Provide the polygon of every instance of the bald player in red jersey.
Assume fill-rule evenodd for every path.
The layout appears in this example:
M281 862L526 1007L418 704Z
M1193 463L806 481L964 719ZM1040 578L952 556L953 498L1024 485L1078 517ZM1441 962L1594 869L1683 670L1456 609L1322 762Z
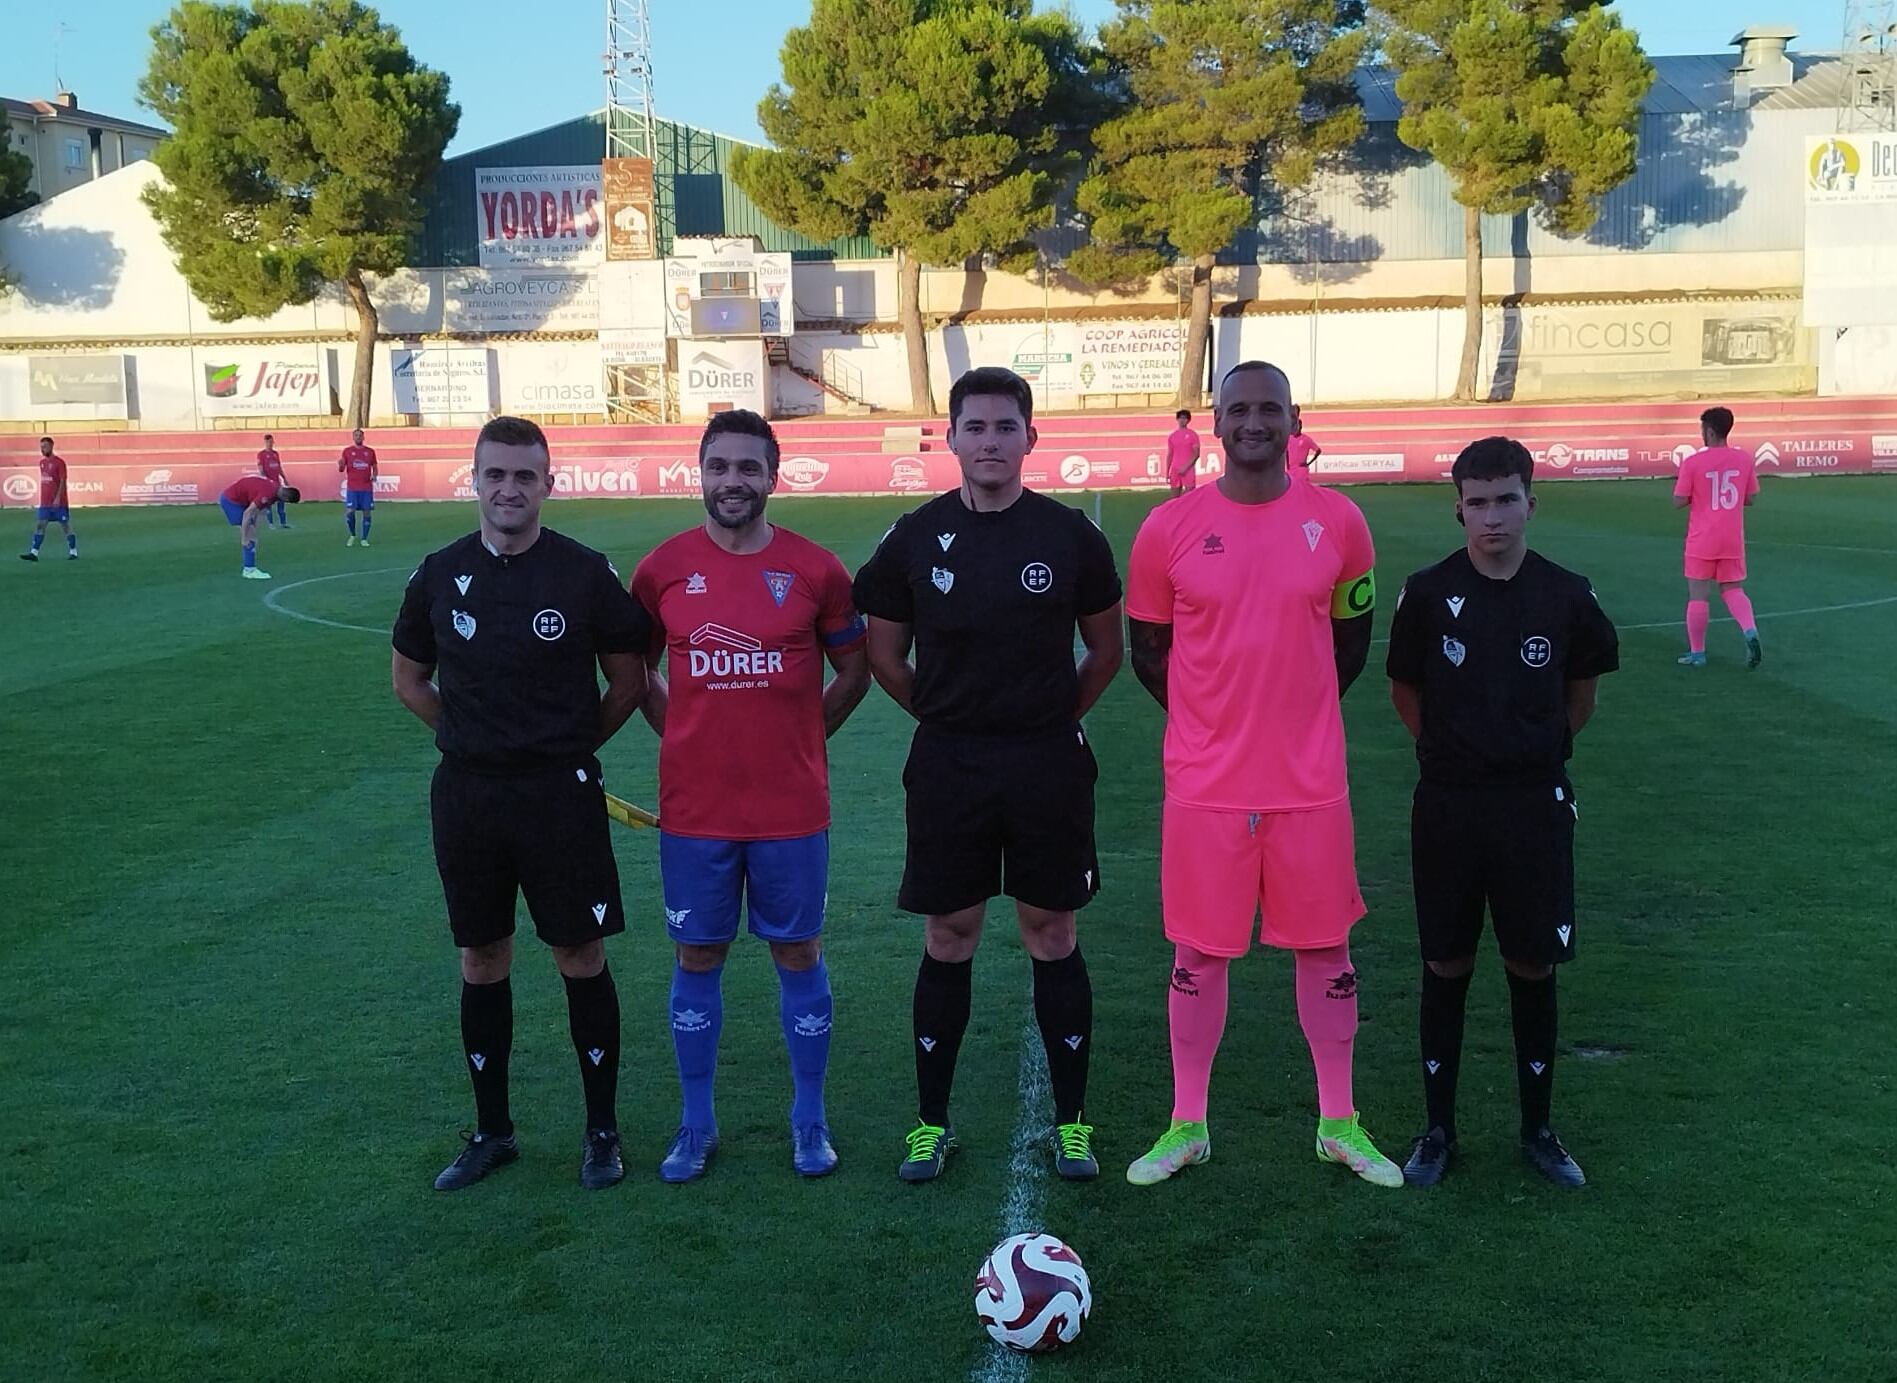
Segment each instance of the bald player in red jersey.
M374 449L364 445L364 432L359 427L352 432L352 444L342 450L337 468L345 477L345 518L349 536L345 546L354 546L357 541L356 516L361 513L361 544L368 547L378 465Z
M670 1009L683 1104L680 1126L659 1168L664 1181L686 1183L703 1175L718 1141L712 1086L723 1010L721 972L746 910L750 931L768 943L780 980L780 1015L794 1083L790 1117L793 1169L807 1177L824 1176L838 1165L823 1102L834 1003L821 945L827 900L830 805L826 742L864 697L869 685L865 622L856 611L849 574L833 553L763 517L777 477L780 450L770 425L754 412L735 410L713 416L699 444L706 521L660 545L639 564L631 592L655 619L645 714L660 734L660 860L668 933L677 950ZM825 685L826 660L837 674Z
M70 524L67 463L54 453L52 437L42 437L39 442L40 492L36 515L36 525L27 551L20 554L22 560L37 563L47 524L55 522L59 523L66 538L69 561L78 558L76 539Z

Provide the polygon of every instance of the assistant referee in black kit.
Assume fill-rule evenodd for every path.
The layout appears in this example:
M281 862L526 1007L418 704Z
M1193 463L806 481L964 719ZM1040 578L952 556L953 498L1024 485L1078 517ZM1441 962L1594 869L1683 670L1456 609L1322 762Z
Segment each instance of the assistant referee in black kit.
M906 1182L934 1180L956 1142L947 1114L956 1061L970 1015L972 965L988 899L1004 893L1015 898L1023 943L1032 960L1034 1008L1046 1049L1056 1118L1055 1165L1060 1176L1078 1180L1099 1175L1083 1110L1092 1034L1092 990L1077 941L1075 914L1100 887L1093 832L1096 765L1080 723L1122 662L1121 583L1107 539L1089 519L1066 504L1022 488L1021 465L1035 443L1030 386L1009 369L977 368L962 375L950 390L948 441L962 468L962 485L898 519L855 579L855 604L869 620L869 659L875 680L920 723L902 776L907 795L907 854L898 905L928 919L913 1008L919 1115L899 1171ZM1075 627L1087 650L1076 667Z
M580 1182L591 1190L611 1186L624 1177L615 1108L621 1014L602 939L625 928L596 750L618 730L644 697L651 622L602 555L540 525L540 509L552 486L546 437L533 422L502 416L482 427L473 456L480 529L428 556L410 579L393 633L392 676L396 695L433 730L442 756L430 789L434 847L462 972L461 1029L477 1110L477 1130L434 1184L439 1190L459 1190L519 1156L508 1104L508 1062L513 1026L510 974L517 893L524 895L540 938L551 946L564 983L587 1109ZM608 682L602 697L595 666Z
M1449 1169L1456 1149L1455 1100L1466 1000L1486 908L1507 970L1518 1072L1523 1157L1556 1184L1579 1187L1586 1179L1549 1125L1556 1038L1555 965L1573 958L1575 938L1573 845L1579 809L1566 770L1575 737L1594 712L1597 678L1618 668L1617 635L1586 580L1527 548L1525 528L1535 509L1532 456L1518 441L1493 436L1470 444L1453 463L1457 520L1465 528L1466 547L1408 578L1393 619L1387 665L1395 708L1416 740L1421 780L1415 792L1411 827L1413 884L1423 960L1420 1034L1427 1110L1427 1131L1415 1141L1403 1174L1412 1186L1434 1186Z

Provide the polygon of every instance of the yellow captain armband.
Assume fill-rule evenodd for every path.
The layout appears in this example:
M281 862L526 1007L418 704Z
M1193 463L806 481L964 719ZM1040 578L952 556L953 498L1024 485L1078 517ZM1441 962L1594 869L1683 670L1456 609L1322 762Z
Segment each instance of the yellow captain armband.
M1366 572L1354 580L1339 585L1334 589L1330 609L1331 618L1340 620L1356 618L1370 613L1375 608L1376 598L1374 570Z

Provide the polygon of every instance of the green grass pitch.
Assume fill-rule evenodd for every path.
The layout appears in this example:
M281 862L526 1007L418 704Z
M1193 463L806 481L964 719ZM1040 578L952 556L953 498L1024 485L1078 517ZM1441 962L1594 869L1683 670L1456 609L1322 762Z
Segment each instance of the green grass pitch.
M1029 971L1005 912L983 945L954 1111L963 1146L941 1184L910 1188L893 1175L914 1107L908 1011L920 929L895 911L906 722L877 691L831 745L836 813L829 947L838 1005L829 1102L842 1171L806 1184L788 1170L788 1078L767 955L744 941L730 964L718 1103L724 1144L708 1180L680 1189L656 1180L678 1101L664 1002L670 974L652 833L616 833L631 931L610 946L624 1006L626 1185L600 1196L578 1189L580 1094L557 975L537 943L519 950L514 1104L524 1161L454 1197L429 1189L472 1114L457 1043L456 972L428 842L429 737L389 694L387 629L415 561L473 525L473 506L385 506L370 549L346 550L336 505L303 506L293 533L261 535L270 584L239 582L236 544L214 509L78 512L83 557L0 569L0 730L5 746L0 1011L0 1373L15 1379L864 1379L1057 1378L1866 1380L1893 1376L1897 1177L1893 1172L1897 836L1897 485L1871 478L1768 484L1749 525L1766 665L1748 676L1735 629L1717 605L1709 669L1681 670L1680 518L1656 483L1546 485L1530 535L1540 551L1591 576L1624 641L1578 755L1581 953L1563 977L1556 1120L1592 1185L1561 1195L1519 1165L1505 989L1491 948L1472 991L1458 1172L1433 1194L1378 1190L1313 1161L1314 1088L1285 957L1259 951L1239 967L1212 1096L1215 1160L1160 1188L1129 1188L1120 1172L1165 1126L1170 1094L1157 873L1160 715L1127 672L1094 713L1105 890L1081 924L1098 1003L1091 1107L1106 1175L1091 1187L1013 1170ZM1346 703L1366 918L1353 939L1364 982L1356 1080L1366 1125L1399 1160L1421 1117L1406 816L1414 764L1381 675L1382 648ZM996 1358L974 1322L972 1277L1013 1196L1084 1256L1097 1300L1075 1349L1025 1367ZM1386 618L1401 576L1460 543L1446 487L1357 490L1377 539ZM552 525L631 564L701 512L692 502L572 502L552 507ZM858 565L902 503L796 499L771 512ZM653 805L655 740L637 719L604 753L613 790ZM1103 522L1123 561L1147 498L1111 495Z

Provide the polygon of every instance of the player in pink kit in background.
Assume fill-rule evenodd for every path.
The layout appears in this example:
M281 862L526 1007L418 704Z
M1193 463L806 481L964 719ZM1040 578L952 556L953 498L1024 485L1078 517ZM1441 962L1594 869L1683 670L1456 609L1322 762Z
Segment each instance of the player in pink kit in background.
M1295 414L1293 424L1292 434L1287 443L1286 450L1287 473L1294 481L1316 483L1310 469L1323 452L1323 448L1304 432L1302 414Z
M1127 605L1134 669L1166 712L1161 878L1165 933L1175 946L1169 1003L1175 1093L1171 1127L1127 1172L1134 1185L1154 1184L1210 1156L1206 1111L1211 1067L1226 1022L1229 962L1247 953L1260 909L1259 941L1295 955L1297 1009L1318 1077L1317 1155L1381 1186L1402 1186L1402 1171L1379 1153L1358 1120L1351 1089L1358 986L1347 938L1365 910L1356 875L1340 695L1363 670L1371 638L1374 551L1368 527L1356 504L1340 493L1289 479L1285 458L1296 415L1283 371L1255 360L1236 366L1221 383L1214 424L1227 464L1219 482L1149 513L1132 547Z
M1755 459L1749 451L1727 444L1735 419L1730 409L1714 406L1700 415L1703 449L1682 461L1673 494L1674 507L1689 509L1684 568L1689 590L1686 618L1689 651L1677 660L1682 666L1701 667L1707 663L1706 642L1710 618L1710 599L1715 586L1743 634L1748 669L1757 669L1763 658L1753 608L1743 586L1746 575L1744 510L1754 503L1759 492Z
M1177 426L1167 439L1167 475L1171 493L1175 497L1196 487L1196 467L1201 454L1200 438L1191 426L1191 413L1182 408L1175 415Z

